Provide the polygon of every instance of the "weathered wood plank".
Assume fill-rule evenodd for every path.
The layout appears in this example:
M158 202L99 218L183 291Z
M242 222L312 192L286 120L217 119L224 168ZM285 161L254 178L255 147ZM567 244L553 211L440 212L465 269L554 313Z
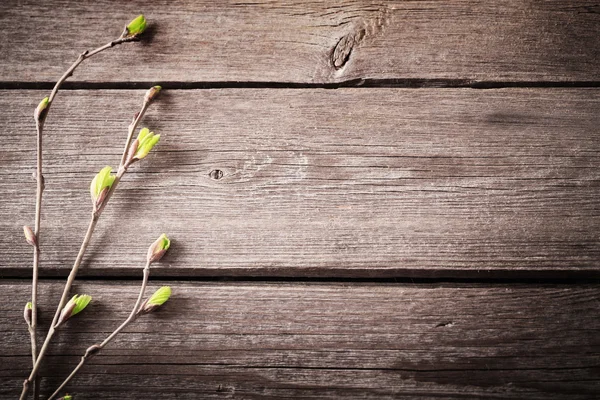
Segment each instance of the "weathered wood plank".
M600 255L600 112L600 90L514 89L486 91L467 89L346 89L342 90L223 90L167 91L142 123L163 134L156 152L132 168L102 218L82 270L83 274L132 275L142 263L148 245L163 231L174 239L173 249L156 273L171 276L235 275L388 277L392 276L479 277L502 276L598 276ZM75 257L91 213L88 186L93 175L104 166L118 163L130 116L138 107L143 91L68 91L57 101L48 120L45 147L46 190L43 204L42 275L65 274ZM32 223L35 185L31 177L35 162L35 135L31 111L44 93L36 91L0 91L0 108L5 127L0 134L0 231L4 241L1 274L19 276L29 273L31 250L22 238L22 225Z
M413 285L267 284L173 283L173 298L159 313L142 318L129 328L85 368L69 389L78 399L223 398L429 398L585 399L600 396L600 349L600 286L477 285L460 287ZM43 381L44 392L57 385L87 346L104 337L126 317L137 293L135 284L88 282L78 284L75 292L91 294L94 298L90 308L69 322L68 328L60 332L53 346ZM22 318L22 307L29 295L28 283L0 282L0 397L13 399L30 364L27 333ZM58 299L62 283L42 284L42 323L49 323L52 302Z
M466 1L331 1L327 2L283 1L216 2L212 1L132 1L5 0L0 3L0 82L51 82L56 80L81 51L100 45L119 35L123 25L132 17L143 11L153 24L150 34L151 42L117 49L96 58L75 74L74 80L87 82L126 81L172 81L185 82L228 81L319 83L364 79L450 79L484 81L598 81L600 76L600 6L593 0L535 1L505 0L492 2Z

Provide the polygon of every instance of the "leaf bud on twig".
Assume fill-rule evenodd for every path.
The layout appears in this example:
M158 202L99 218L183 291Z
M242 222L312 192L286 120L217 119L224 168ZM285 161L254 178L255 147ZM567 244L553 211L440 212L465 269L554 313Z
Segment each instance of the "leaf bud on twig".
M100 209L107 195L115 180L115 176L111 174L112 169L110 166L106 166L94 177L90 185L90 192L93 204L94 204L94 210Z
M171 289L168 285L160 288L148 299L143 303L137 313L138 316L149 313L154 311L164 304L170 298L171 294Z
M24 310L24 318L27 324L27 325L31 327L32 319L32 309L33 307L32 302L27 302L25 307Z
M34 113L34 117L35 121L39 123L40 122L44 119L47 113L47 110L50 103L48 97L45 97L39 104L36 109Z
M146 157L153 148L160 140L160 134L156 135L147 128L144 128L140 130L137 138L133 141L129 149L127 159L125 164L126 168L136 161L140 160Z
M161 259L169 248L170 246L170 239L165 235L167 234L163 234L149 247L147 255L147 262L149 265Z
M85 356L86 357L91 357L97 354L102 348L100 345L96 344L93 345L86 349Z
M139 16L132 20L125 28L121 36L122 38L131 37L136 37L140 35L146 30L147 22L143 14Z
M92 299L92 297L88 295L74 295L65 306L61 312L60 316L55 326L57 328L73 316L79 313L85 309Z
M158 86L154 86L147 90L146 95L145 93L144 101L148 103L154 100L158 95L162 89L162 87L157 85Z
M28 226L23 226L24 235L27 242L29 244L35 248L37 248L38 247L37 238L35 234L32 229Z

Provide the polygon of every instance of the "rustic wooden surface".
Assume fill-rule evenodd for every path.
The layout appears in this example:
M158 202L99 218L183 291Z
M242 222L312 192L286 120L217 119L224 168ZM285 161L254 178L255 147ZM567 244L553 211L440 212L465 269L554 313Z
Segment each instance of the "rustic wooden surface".
M118 35L125 22L143 11L151 23L143 41L105 52L82 65L58 96L46 125L44 153L45 192L42 217L41 324L46 329L65 276L80 244L90 213L89 181L102 166L117 164L128 125L148 85L161 84L166 88L143 122L163 137L155 152L131 169L103 216L84 262L76 292L94 295L92 307L73 319L52 345L42 384L44 393L57 386L88 345L103 338L125 318L134 299L147 245L164 231L173 238L172 250L151 273L173 287L173 299L160 311L137 322L88 365L69 387L76 399L319 398L600 399L600 155L600 6L595 1L364 1L129 1L5 0L0 3L0 399L15 399L31 364L22 308L29 299L31 251L22 238L22 224L33 224L35 140L33 108L81 51L101 45Z
M129 1L5 0L0 3L0 82L54 82L81 51L107 42L120 33L123 25L134 15L144 12L151 22L150 40L141 46L121 47L111 54L104 54L76 73L74 80L89 82L264 82L327 83L360 80L457 80L467 84L473 81L598 81L600 76L600 6L596 0L538 1L505 0L492 2L464 1L330 1L326 2L294 1L156 1L133 0Z
M135 275L150 242L164 230L175 240L174 249L157 273L172 276L234 275L384 277L403 275L424 277L557 276L598 276L600 224L600 97L597 89L510 89L487 91L468 89L403 89L367 88L334 90L296 89L285 90L241 89L169 91L142 123L162 134L156 153L133 167L104 214L82 274ZM87 188L93 175L104 166L118 163L130 117L143 95L143 91L64 91L47 122L46 146L43 251L44 275L68 272L88 223L91 205ZM9 276L29 275L31 249L21 238L21 227L32 218L35 184L31 177L35 160L33 123L27 114L44 92L36 91L0 91L0 106L10 128L4 133L0 159L7 168L0 176L0 214L12 216L0 222L8 244L0 271Z
M136 393L135 398L185 399L208 398L431 398L592 399L599 394L600 322L598 315L600 292L599 286L537 285L464 285L455 288L441 285L328 284L246 284L169 282L173 287L173 298L161 311L138 320L100 355L93 359L71 386L79 398L118 399L125 393ZM46 391L59 382L86 347L108 335L127 315L138 291L134 283L84 282L77 285L75 292L91 294L94 298L89 309L72 319L53 345L42 388ZM11 300L28 296L27 283L7 281L0 285L0 341L3 345L0 367L0 398L14 398L29 364L26 328L13 326L22 317L22 305ZM57 299L62 285L57 282L42 285L42 320L47 325L52 303ZM152 282L152 289L166 283Z

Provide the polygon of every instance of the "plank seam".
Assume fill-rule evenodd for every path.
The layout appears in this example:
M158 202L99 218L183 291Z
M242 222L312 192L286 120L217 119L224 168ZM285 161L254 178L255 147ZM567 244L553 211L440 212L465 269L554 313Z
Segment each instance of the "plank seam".
M313 83L250 81L245 82L227 81L186 82L174 81L141 81L119 82L84 82L76 81L66 82L60 90L123 90L144 89L157 84L172 90L221 89L324 89L351 88L396 88L417 89L428 88L451 89L460 88L483 89L524 88L600 88L600 81L488 81L453 79L399 79L356 79L331 83ZM51 90L55 82L16 82L0 81L0 90Z
M353 283L357 284L370 283L395 284L448 284L452 285L471 284L488 284L492 285L509 284L534 284L539 285L543 284L560 285L600 285L600 279L594 278L567 278L563 279L553 278L447 278L343 278L333 277L329 278L309 277L288 277L266 276L262 277L244 276L231 277L211 276L154 276L151 281L172 282L195 282L244 283L323 283ZM139 282L142 278L133 276L120 276L110 275L104 276L94 275L79 278L78 282L92 281ZM0 281L30 282L30 277L22 276L3 276ZM65 281L65 276L47 276L38 278L40 282Z

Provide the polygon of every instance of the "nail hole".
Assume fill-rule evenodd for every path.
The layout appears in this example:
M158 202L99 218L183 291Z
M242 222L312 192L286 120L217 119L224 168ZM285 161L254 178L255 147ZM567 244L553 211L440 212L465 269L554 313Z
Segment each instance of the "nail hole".
M223 176L223 171L218 169L216 169L211 171L210 170L209 176L211 179L218 180L222 178Z

